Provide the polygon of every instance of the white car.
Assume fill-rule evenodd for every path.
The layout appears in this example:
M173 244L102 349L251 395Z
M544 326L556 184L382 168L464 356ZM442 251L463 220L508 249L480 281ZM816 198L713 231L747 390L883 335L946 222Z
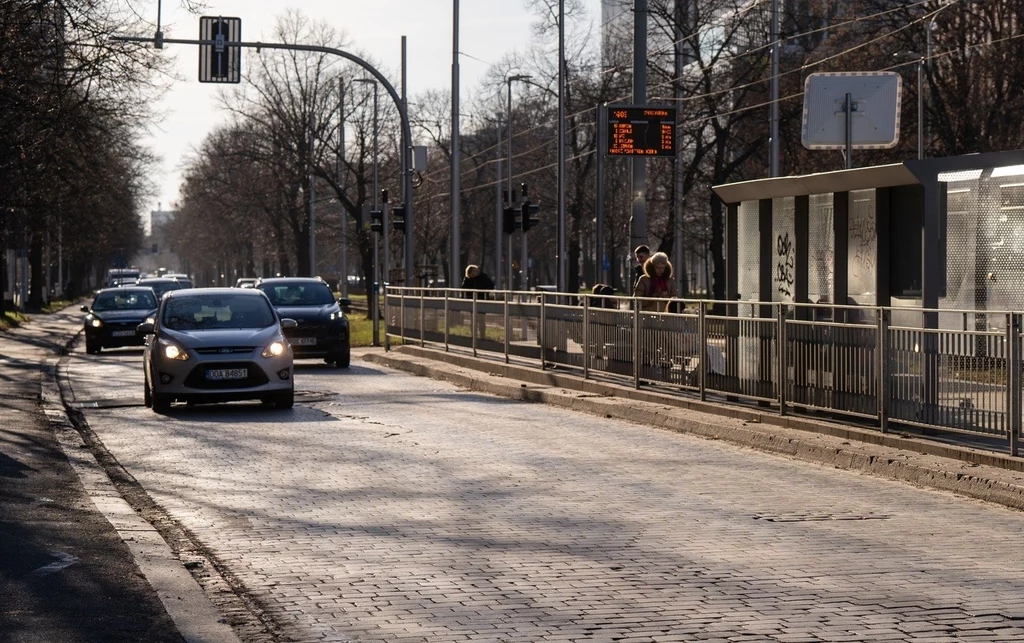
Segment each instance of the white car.
M145 381L144 402L157 413L166 413L175 401L199 403L257 399L287 409L294 405L293 352L282 330L296 326L295 320L280 318L263 292L254 289L213 288L209 289L182 289L168 292L162 300L154 318L139 325L138 332L147 336L143 360Z

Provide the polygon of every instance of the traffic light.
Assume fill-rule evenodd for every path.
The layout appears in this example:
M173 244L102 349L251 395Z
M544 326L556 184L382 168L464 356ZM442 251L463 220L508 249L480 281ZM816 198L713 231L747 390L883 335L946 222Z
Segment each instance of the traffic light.
M510 235L516 230L520 228L520 221L518 220L516 208L510 207L505 207L503 210L503 228L505 233Z
M537 215L540 205L531 203L528 199L521 204L521 225L524 232L528 231L531 227L536 226L539 222Z
M372 232L383 233L383 210L373 210L370 212L371 218L370 228Z
M406 208L404 204L395 205L391 210L391 219L394 229L404 233L406 230L406 222L405 220Z
M381 189L381 202L385 204L389 203L389 194L387 189L385 188L386 189Z

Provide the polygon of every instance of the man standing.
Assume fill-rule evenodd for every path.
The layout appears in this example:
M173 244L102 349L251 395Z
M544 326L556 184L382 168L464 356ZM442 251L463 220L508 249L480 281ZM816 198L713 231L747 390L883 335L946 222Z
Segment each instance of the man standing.
M630 292L632 292L636 287L640 279L644 274L644 266L650 256L650 248L646 245L641 245L636 247L634 253L637 264L633 269Z

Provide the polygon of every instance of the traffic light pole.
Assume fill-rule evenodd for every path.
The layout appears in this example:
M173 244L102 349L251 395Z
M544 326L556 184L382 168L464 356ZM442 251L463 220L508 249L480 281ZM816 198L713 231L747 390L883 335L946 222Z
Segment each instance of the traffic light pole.
M163 44L182 44L187 45L235 47L260 50L265 49L303 51L329 54L338 56L359 65L377 79L386 90L397 108L402 126L402 140L404 173L403 178L403 192L406 196L406 238L405 249L406 277L409 282L414 264L414 214L412 194L411 148L412 144L411 128L405 103L395 89L379 71L360 57L336 48L321 46L284 43L240 42L219 42L212 40L163 38L162 33L158 32L156 37L111 36L111 41L124 42L153 43L154 48L163 48Z

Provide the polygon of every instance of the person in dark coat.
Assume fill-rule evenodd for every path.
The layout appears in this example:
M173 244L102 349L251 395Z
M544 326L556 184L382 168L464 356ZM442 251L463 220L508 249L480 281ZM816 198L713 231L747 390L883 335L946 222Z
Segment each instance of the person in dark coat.
M637 284L642 276L644 275L644 267L650 256L650 248L646 245L639 245L634 251L634 255L637 262L633 269L633 274L632 278L631 289L635 289Z
M493 280L483 272L479 266L474 264L471 264L466 267L464 279L461 286L462 290L491 291L495 288ZM467 293L467 297L472 297L472 293ZM480 295L479 297L483 298L487 295Z

